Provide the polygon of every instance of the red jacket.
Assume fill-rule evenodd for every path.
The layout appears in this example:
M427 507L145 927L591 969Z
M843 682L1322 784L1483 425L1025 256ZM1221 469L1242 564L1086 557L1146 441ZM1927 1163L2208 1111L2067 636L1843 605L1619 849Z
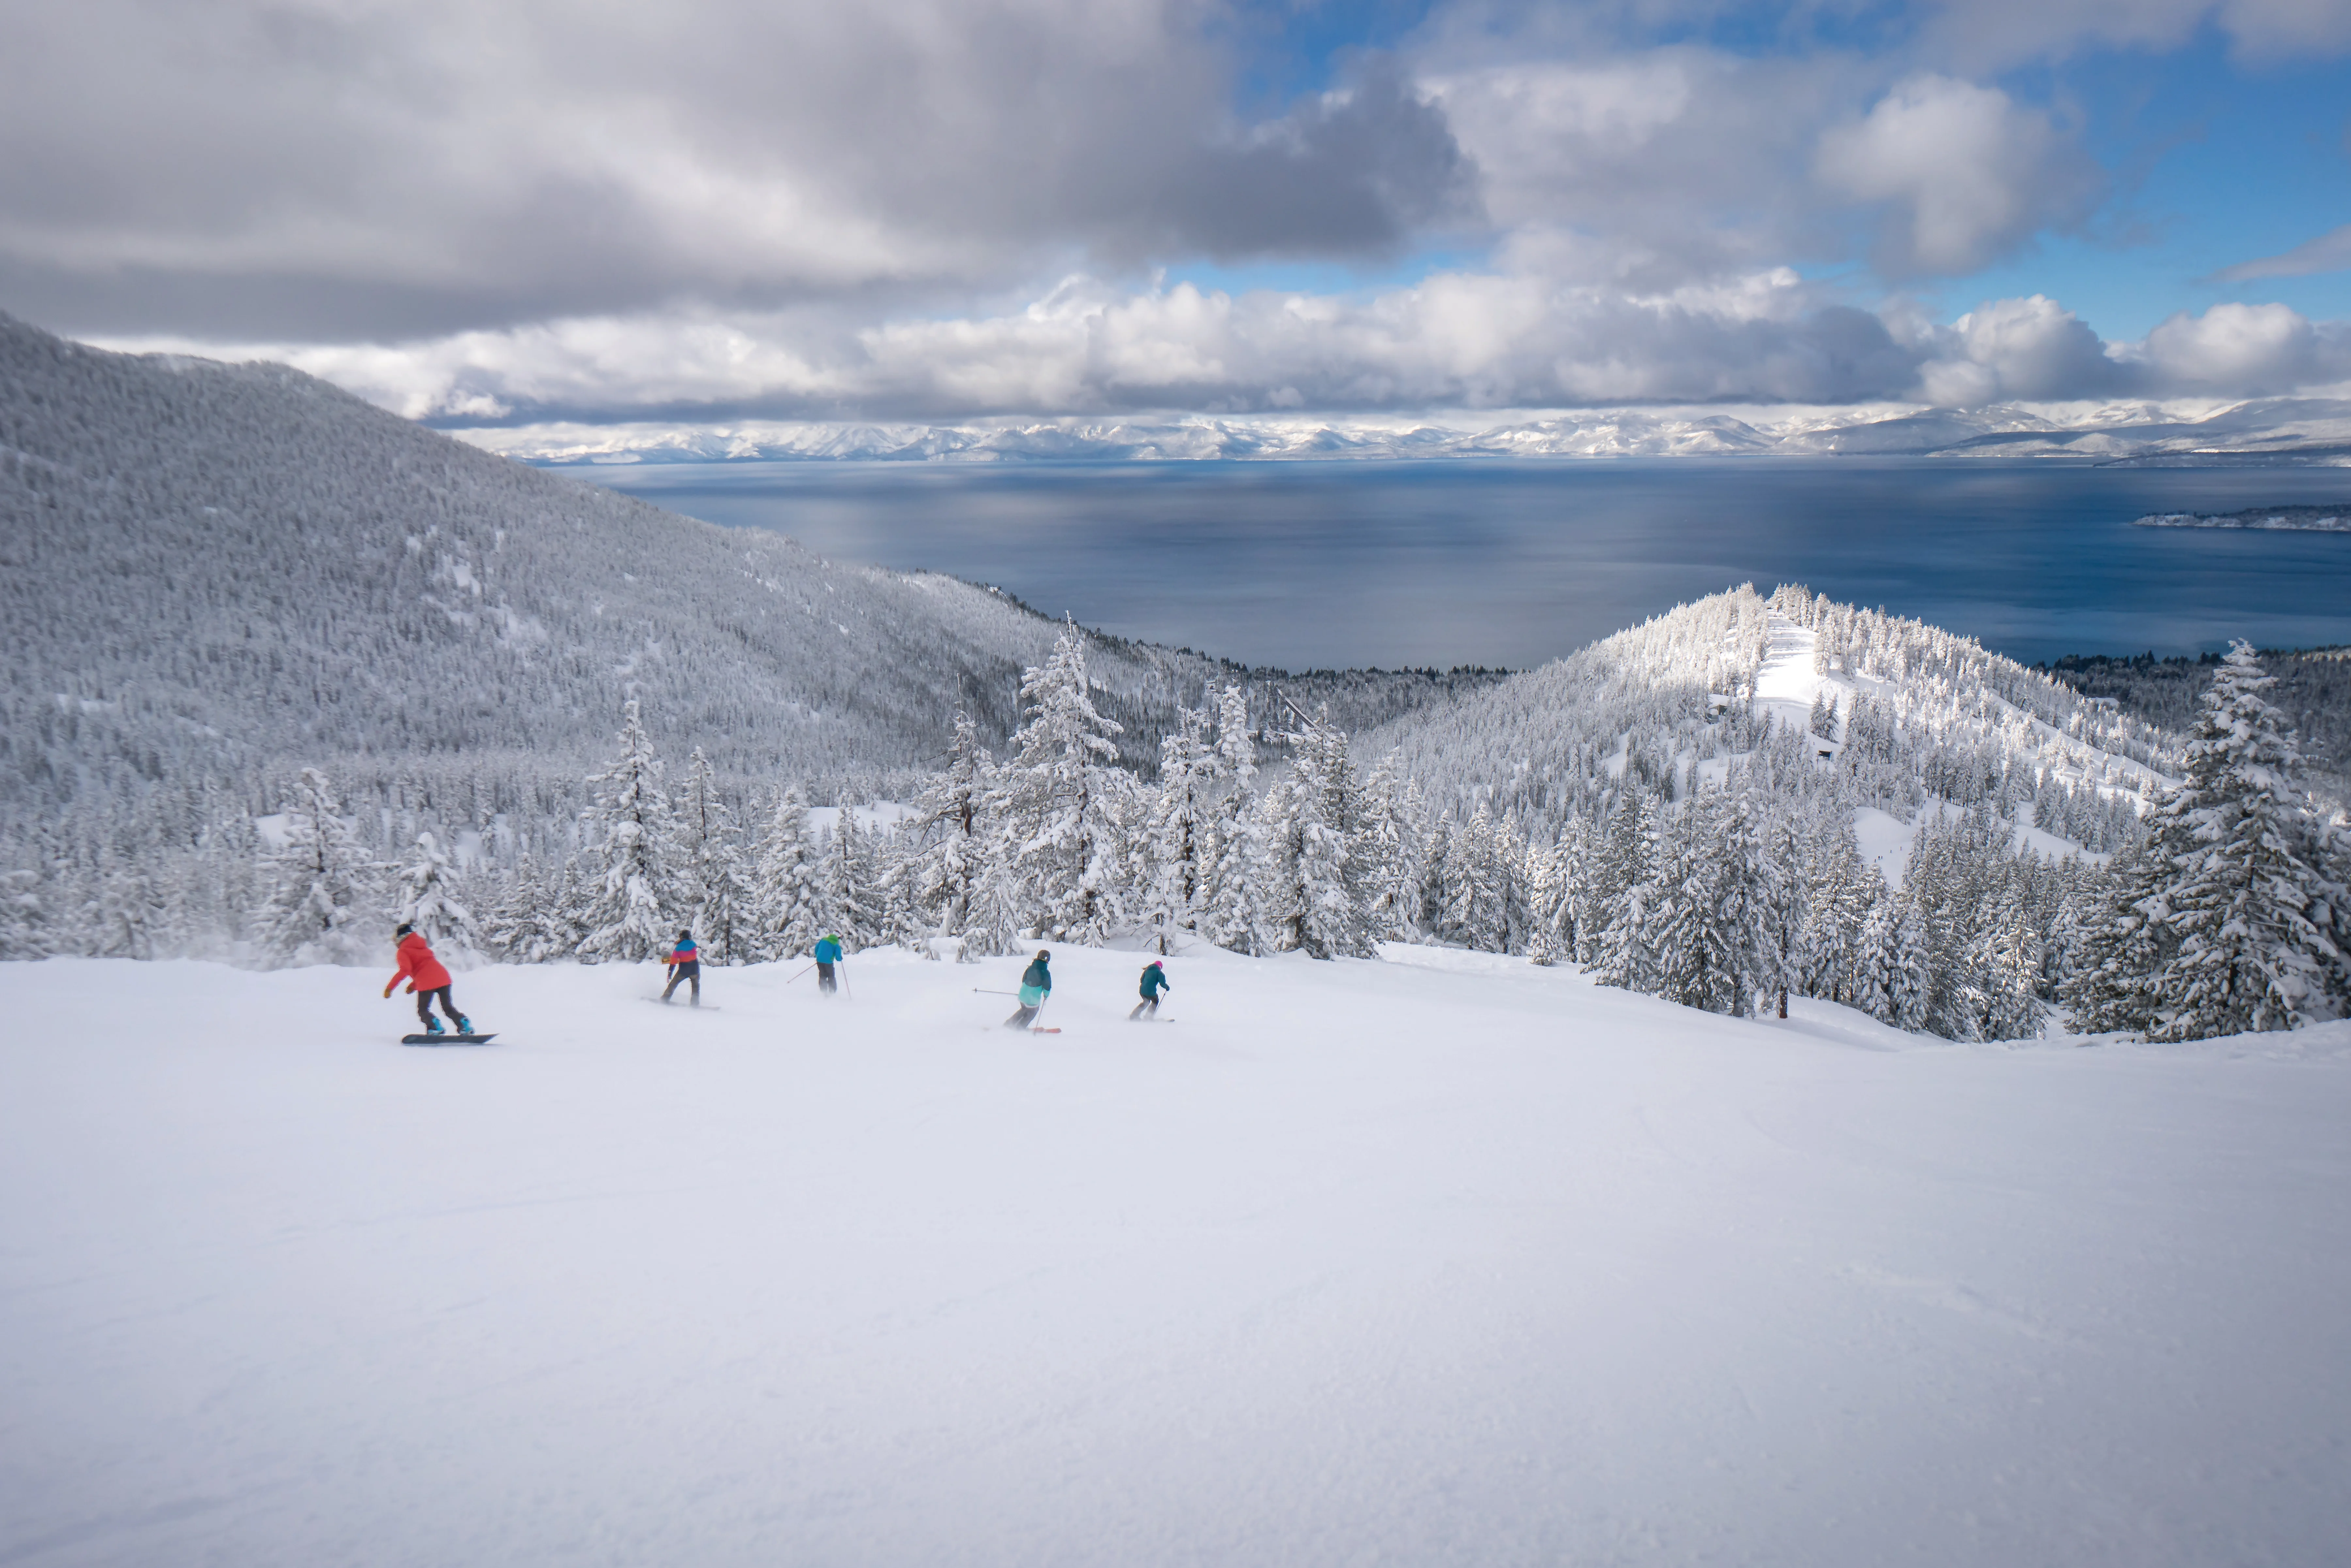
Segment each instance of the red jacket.
M453 985L450 974L434 955L425 937L420 933L413 932L401 940L398 946L398 970L384 989L388 995L402 977L409 979L411 991L432 990Z

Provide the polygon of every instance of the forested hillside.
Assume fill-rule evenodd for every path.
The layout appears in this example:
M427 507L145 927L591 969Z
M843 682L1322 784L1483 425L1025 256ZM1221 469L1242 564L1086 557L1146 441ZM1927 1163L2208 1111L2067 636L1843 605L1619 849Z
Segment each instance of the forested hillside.
M780 535L723 529L475 450L287 369L93 351L0 316L0 631L11 664L0 707L0 829L126 809L159 788L182 796L230 791L266 811L304 765L331 769L349 800L389 808L422 792L455 819L568 813L584 766L605 750L629 696L664 750L704 749L724 786L738 793L789 777L813 794L903 792L913 769L942 754L961 710L998 739L1014 727L1019 671L1044 659L1062 629L997 591L949 579L825 560ZM1148 773L1177 704L1237 681L1267 710L1278 688L1365 724L1491 678L1482 674L1342 672L1296 677L1087 634L1098 700L1121 724L1126 760Z
M2351 792L2351 649L2262 651L2261 659L2276 682L2270 698L2295 727L2316 783L2338 799ZM2151 653L2135 656L2067 656L2047 667L2052 678L2090 697L2110 699L2122 713L2157 727L2183 733L2192 723L2200 697L2221 661L2221 654L2158 659Z
M2100 850L2116 847L2137 817L2133 800L2158 774L2175 773L2192 705L2160 726L2090 702L2064 685L1938 628L1782 587L1767 599L1746 588L1687 605L1438 710L1405 716L1363 737L1366 751L1397 750L1399 770L1417 779L1433 804L1465 817L1479 805L1553 832L1573 817L1595 815L1626 781L1676 800L1724 771L1725 758L1754 750L1773 726L1812 736L1847 804L1874 806L1905 818L1930 798L1964 807L1989 800L2004 810L2020 804L2057 836Z

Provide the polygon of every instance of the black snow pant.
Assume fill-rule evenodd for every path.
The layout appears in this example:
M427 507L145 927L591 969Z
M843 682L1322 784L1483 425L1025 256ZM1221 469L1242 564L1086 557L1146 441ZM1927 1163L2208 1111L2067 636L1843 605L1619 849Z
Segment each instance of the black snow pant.
M820 990L830 995L837 989L837 982L833 964L820 961L817 965Z
M436 997L443 1011L450 1021L463 1030L463 1020L451 998L451 987L444 986L432 990L419 990L415 993L418 1012L422 1025L429 1032L433 1022L431 1008Z
M1156 993L1145 995L1130 1014L1130 1020L1140 1019L1155 1019L1160 998Z
M1041 1003L1035 1007L1024 1005L1016 1009L1015 1013L1006 1020L1005 1027L1012 1029L1025 1029L1030 1026L1041 1009Z
M691 1005L699 1007L699 962L672 966L671 978L661 998L664 1003L670 1001L671 997L681 982L691 983Z

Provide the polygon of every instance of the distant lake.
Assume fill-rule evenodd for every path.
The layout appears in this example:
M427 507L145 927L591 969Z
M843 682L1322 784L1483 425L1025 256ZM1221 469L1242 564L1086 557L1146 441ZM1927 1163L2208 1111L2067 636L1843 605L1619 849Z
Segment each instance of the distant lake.
M2029 663L2071 653L2201 653L2242 635L2265 647L2351 643L2351 536L2130 528L2141 514L2351 500L2351 469L2114 469L2051 463L1996 464L1842 459L977 465L797 463L682 464L562 469L708 521L787 532L824 555L946 573L1002 587L1040 611L1126 636L1282 667L1537 664L1680 602L1742 582L1800 581L1835 599L1923 618Z

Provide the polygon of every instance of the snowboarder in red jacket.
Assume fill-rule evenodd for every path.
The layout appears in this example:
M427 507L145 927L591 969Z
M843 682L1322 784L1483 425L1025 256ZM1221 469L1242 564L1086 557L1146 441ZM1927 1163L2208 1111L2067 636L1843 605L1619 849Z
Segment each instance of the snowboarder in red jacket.
M396 928L398 968L382 991L387 998L402 978L408 979L410 991L417 997L417 1009L423 1027L427 1034L438 1035L444 1032L430 1009L436 997L443 1011L455 1024L458 1034L472 1034L470 1021L456 1010L451 998L451 975L434 955L426 938L405 923Z

